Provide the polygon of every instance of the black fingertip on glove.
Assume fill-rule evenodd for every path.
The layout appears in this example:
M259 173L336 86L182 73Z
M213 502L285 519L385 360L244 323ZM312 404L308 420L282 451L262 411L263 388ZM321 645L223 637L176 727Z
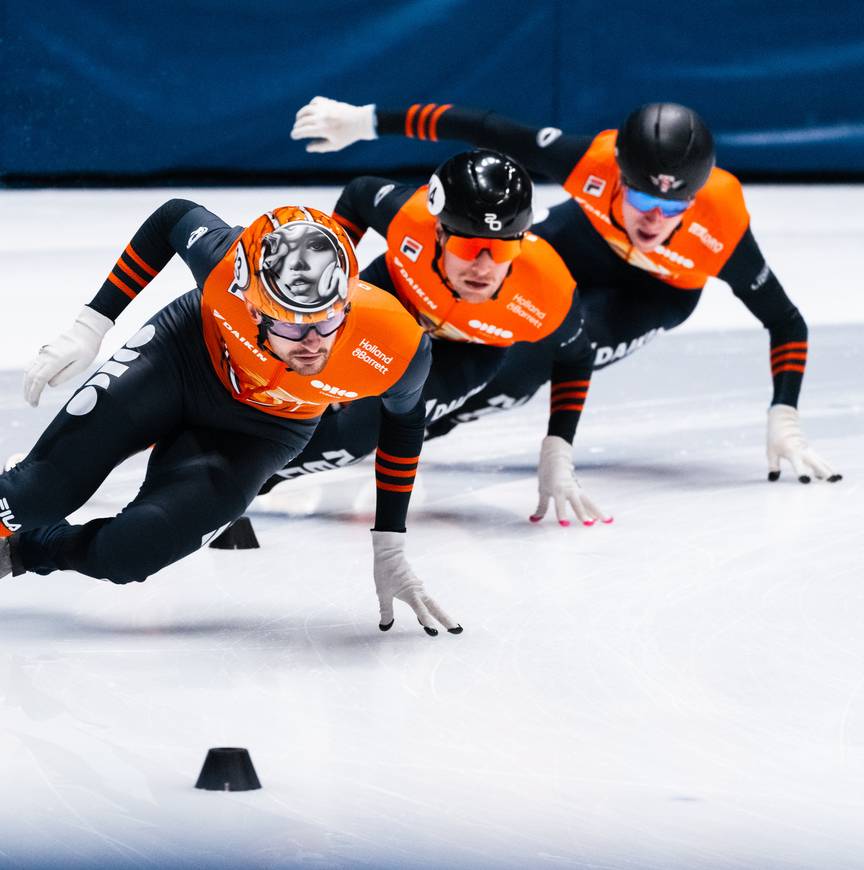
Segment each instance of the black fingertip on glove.
M843 478L842 474L833 474L827 478L829 483L833 483L841 481Z
M396 619L390 621L390 623L386 624L379 624L379 630L383 632L389 631L392 627Z
M800 475L798 479L800 483L804 484L808 484L811 482L811 478L809 476L805 475Z
M457 625L455 628L451 628L447 630L449 634L450 633L456 635L460 634L463 632L463 628L461 625Z
M768 472L768 480L772 482L776 482L780 477L780 471L772 471L774 470Z

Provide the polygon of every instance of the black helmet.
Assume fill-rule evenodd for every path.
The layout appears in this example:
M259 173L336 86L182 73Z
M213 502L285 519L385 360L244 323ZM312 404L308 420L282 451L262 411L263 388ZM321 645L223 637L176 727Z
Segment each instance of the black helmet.
M531 225L533 184L527 171L515 160L497 151L476 150L455 155L440 165L430 179L427 196L428 211L437 217L448 232L458 235L489 238L512 238L522 235Z
M629 115L617 134L616 157L624 183L636 190L671 200L691 199L706 182L715 163L715 149L712 135L702 119L691 109L675 103L654 103L643 106Z

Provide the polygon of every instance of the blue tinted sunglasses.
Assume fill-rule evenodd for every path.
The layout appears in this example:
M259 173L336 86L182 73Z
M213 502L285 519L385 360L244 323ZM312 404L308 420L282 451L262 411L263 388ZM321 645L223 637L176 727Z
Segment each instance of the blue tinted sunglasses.
M625 187L625 198L627 203L640 212L648 212L658 207L664 217L675 217L684 213L691 205L692 200L668 200L635 190L629 187Z

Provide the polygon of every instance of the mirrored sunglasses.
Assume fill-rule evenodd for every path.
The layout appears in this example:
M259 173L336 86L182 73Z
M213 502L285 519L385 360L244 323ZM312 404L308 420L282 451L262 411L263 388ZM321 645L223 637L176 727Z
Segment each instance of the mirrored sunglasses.
M484 250L488 251L494 262L503 263L511 261L518 257L521 251L522 239L506 239L471 237L448 235L443 247L457 257L467 260L473 260Z
M692 205L692 200L668 200L635 190L629 187L625 187L625 199L628 204L639 211L645 213L658 207L664 217L675 217L684 213Z

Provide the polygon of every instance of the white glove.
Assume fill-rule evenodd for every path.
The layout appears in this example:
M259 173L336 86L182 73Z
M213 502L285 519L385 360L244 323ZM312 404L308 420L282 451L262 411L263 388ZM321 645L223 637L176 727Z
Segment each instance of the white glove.
M388 631L394 623L393 601L394 597L408 604L414 611L425 632L431 636L437 636L438 630L433 627L433 617L447 629L449 633L458 634L462 632L462 627L448 616L426 592L422 582L415 576L404 555L406 533L372 530L374 558L374 576L380 611L380 631Z
M37 356L29 366L24 378L24 397L31 406L37 406L43 389L47 384L53 387L65 382L86 369L94 361L106 333L114 324L112 320L89 307L85 306L69 330L42 347Z
M294 125L290 135L293 140L310 139L316 140L306 146L306 152L329 152L338 151L360 140L373 140L377 138L375 109L375 104L357 106L323 97L317 96L297 112Z
M769 407L768 414L767 437L767 456L769 467L768 479L773 482L780 478L780 460L785 459L790 463L800 482L805 484L811 482L811 472L817 479L825 479L833 483L842 479L842 475L837 473L814 451L810 448L801 431L797 409L791 406L780 404Z
M531 522L539 522L546 514L550 499L554 501L558 521L561 526L569 526L571 521L567 517L568 502L584 526L592 526L599 519L606 524L613 522L613 517L606 515L586 494L575 477L572 462L572 446L564 439L558 436L546 436L542 443L538 469L538 479L539 501L536 510L530 517Z

